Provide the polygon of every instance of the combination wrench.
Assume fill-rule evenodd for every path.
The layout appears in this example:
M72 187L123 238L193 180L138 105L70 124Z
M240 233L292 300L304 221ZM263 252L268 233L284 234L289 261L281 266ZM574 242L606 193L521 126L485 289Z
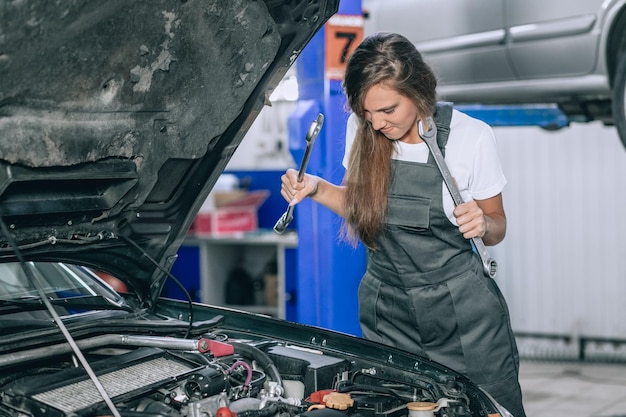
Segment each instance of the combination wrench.
M306 146L303 158L300 165L297 179L298 183L302 181L309 159L313 144L321 129L324 121L324 117L323 114L319 113L316 120L313 121L310 126L305 139L306 141ZM282 234L293 219L294 206L289 206L285 212L278 220L272 229L277 233Z
M437 166L442 175L444 182L450 193L456 207L464 202L457 186L448 168L443 155L437 143L437 128L432 117L427 118L429 130L425 132L421 118L418 123L418 133L422 140L424 140L433 156ZM482 262L484 271L490 278L495 278L497 270L497 263L489 254L481 237L473 237L471 240Z

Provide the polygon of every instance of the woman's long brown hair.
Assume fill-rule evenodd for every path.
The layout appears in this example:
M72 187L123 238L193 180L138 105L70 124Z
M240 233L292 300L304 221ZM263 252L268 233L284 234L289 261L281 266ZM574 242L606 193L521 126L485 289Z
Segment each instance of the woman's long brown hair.
M369 249L376 249L375 241L383 229L387 207L391 161L394 150L394 143L379 132L373 129L370 123L366 121L363 103L366 93L372 86L382 83L412 100L418 109L418 114L425 116L432 115L436 104L436 77L412 43L403 36L392 33L377 33L366 38L355 50L348 61L343 85L350 109L358 116L358 128L349 156L347 169L343 182L346 187L345 218L342 230L344 238L354 244L360 239Z

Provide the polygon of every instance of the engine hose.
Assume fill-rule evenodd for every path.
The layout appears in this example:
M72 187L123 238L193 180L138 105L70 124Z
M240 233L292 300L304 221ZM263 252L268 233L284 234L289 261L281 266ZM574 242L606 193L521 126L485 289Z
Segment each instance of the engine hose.
M374 385L364 384L356 384L352 382L348 383L346 380L345 382L340 382L337 388L337 392L346 392L359 390L370 391L392 394L398 397L404 397L398 391L391 388ZM445 396L435 382L431 382L427 380L423 380L417 379L410 384L424 390L430 393L436 398Z
M237 417L269 417L277 415L280 412L287 412L291 415L297 415L302 413L306 411L305 407L290 404L278 401L279 402L272 402L267 406L263 408L259 409L252 409L237 413Z
M372 392L383 394L392 395L390 396L399 397L395 390L390 389L379 386L368 385L362 384L352 384L348 385L337 385L337 392L343 393L347 393L355 391Z
M276 415L279 410L277 404L273 403L268 406L261 409L245 410L247 411L239 412L237 413L237 417L268 417Z
M345 385L339 384L337 387L337 392L343 393L360 392L373 392L392 396L399 399L404 399L409 398L412 394L405 392L403 392L390 388L372 385L362 384L353 384ZM434 393L432 389L422 388L429 393L431 397L436 398L436 393Z
M272 360L266 353L254 346L243 343L230 341L229 343L233 346L235 353L237 353L255 360L267 373L271 379L275 382L282 388L283 388L282 378L278 370Z

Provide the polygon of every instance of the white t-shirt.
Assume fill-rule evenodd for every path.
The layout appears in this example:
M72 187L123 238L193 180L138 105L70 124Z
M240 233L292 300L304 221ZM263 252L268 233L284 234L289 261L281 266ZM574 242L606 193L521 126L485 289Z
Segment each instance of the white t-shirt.
M485 199L493 197L501 192L507 182L500 163L495 136L490 126L455 109L452 115L449 138L445 150L445 159L451 174L455 179L461 195L464 201ZM427 162L429 151L426 143L412 144L396 141L396 151L393 159L425 163ZM348 118L346 133L346 147L343 162L344 167L347 167L348 157L357 129L357 116L353 114ZM454 206L451 196L442 180L442 192L444 209L448 218L456 225L456 220L452 213Z

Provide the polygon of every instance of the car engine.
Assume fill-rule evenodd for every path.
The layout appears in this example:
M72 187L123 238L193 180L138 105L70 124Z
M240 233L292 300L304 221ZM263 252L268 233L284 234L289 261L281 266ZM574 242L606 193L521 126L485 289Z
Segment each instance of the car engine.
M155 336L99 335L77 341L102 386L121 415L127 417L151 416L158 417L284 417L300 415L306 417L340 417L351 416L374 417L456 417L484 415L480 397L464 389L463 383L453 376L415 374L358 358L262 338L246 339L242 334L211 333L194 340ZM79 364L66 343L0 355L0 416L40 417L85 416L107 416L111 414L96 385Z

